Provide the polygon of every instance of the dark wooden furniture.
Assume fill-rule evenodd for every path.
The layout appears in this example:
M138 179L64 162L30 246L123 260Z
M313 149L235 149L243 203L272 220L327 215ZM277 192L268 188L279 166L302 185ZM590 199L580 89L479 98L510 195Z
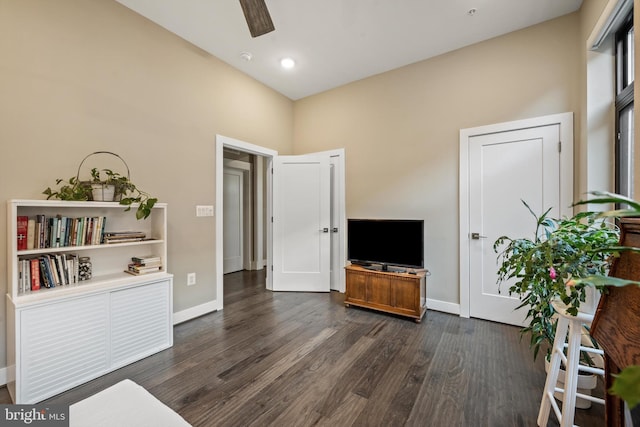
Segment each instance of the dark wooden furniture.
M426 311L426 275L423 271L415 274L374 271L366 269L360 266L351 265L346 267L346 285L345 306L349 307L351 305L368 308L409 317L419 324Z
M591 333L605 352L605 388L609 389L613 381L612 375L619 373L621 369L629 365L640 365L640 287L634 286L627 286L622 288L609 287L609 292L603 295L600 301L592 324ZM615 260L610 273L611 276L637 281L640 281L640 254L628 251L623 251L620 257ZM607 426L624 426L624 405L621 399L607 393L605 400L605 418ZM621 234L620 243L625 246L640 247L640 218L621 219Z

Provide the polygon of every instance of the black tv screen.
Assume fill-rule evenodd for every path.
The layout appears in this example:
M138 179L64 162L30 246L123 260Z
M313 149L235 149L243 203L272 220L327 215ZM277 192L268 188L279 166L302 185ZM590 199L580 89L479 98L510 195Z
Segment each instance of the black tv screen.
M348 219L348 260L355 264L380 264L385 271L388 265L413 268L424 268L424 220L370 219Z

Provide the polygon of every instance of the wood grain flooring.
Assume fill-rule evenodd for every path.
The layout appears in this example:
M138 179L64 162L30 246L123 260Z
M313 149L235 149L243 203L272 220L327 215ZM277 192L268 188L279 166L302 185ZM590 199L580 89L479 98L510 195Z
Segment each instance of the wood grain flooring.
M534 363L525 339L520 341L519 328L431 311L427 312L421 324L399 317L359 308L345 308L341 293L273 293L265 290L263 272L240 272L225 276L224 310L174 326L174 347L47 400L53 404L71 404L129 377L196 426L535 426L545 376L541 359ZM576 423L586 427L603 425L603 408L595 404L591 410L577 410ZM10 403L6 389L0 389L0 403ZM552 414L549 425L557 425Z

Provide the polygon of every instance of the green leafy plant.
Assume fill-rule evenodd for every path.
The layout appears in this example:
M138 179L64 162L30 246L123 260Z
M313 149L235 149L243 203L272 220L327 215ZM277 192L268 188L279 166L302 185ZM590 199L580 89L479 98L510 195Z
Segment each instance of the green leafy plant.
M109 169L101 169L93 168L91 171L91 181L88 183L81 181L76 177L73 177L68 180L57 179L56 184L61 185L56 191L49 187L42 192L47 195L47 199L54 198L62 200L73 200L82 201L91 200L91 188L90 184L114 185L116 189L116 195L119 199L121 205L126 206L125 211L129 211L133 206L137 205L135 213L137 219L147 219L158 199L150 196L148 193L141 190L126 177Z
M111 185L115 185L115 194L121 205L127 206L126 211L130 210L134 204L138 204L136 211L136 219L146 219L151 213L152 208L157 202L157 198L153 198L147 193L137 188L137 186L131 182L129 178L109 169L102 169L92 168L91 172L92 182L96 184ZM102 174L103 172L105 176L103 179Z
M632 409L640 403L640 365L632 365L624 367L618 375L614 375L615 379L612 386L608 391L609 393L617 396L624 400L628 405ZM590 193L593 197L591 199L579 201L576 205L593 204L615 204L618 208L600 213L601 217L611 217L618 218L631 216L636 217L640 216L640 203L623 195L607 192L594 191ZM600 274L576 280L576 285L584 282L588 284L594 284L598 286L615 286L619 287L632 285L640 286L639 282L623 279L605 276ZM630 247L624 249L640 252L640 248Z
M61 200L82 201L90 200L91 194L91 189L86 186L75 177L72 177L67 180L61 179L56 179L56 185L61 186L56 190L52 189L49 187L43 191L43 194L47 195L47 199L56 198Z
M555 311L551 303L555 299L561 300L568 308L568 313L576 315L580 304L586 300L586 287L597 285L586 280L575 282L575 286L566 287L568 280L606 274L610 265L610 257L618 253L619 230L614 224L601 220L596 212L582 212L570 218L554 219L549 217L550 209L538 217L532 210L527 203L522 201L535 220L536 228L532 238L513 238L502 236L496 240L493 247L498 256L498 284L514 279L509 288L509 294L517 294L522 302L517 308L526 307L529 324L521 330L521 334L530 334L530 343L535 359L542 345L547 346L547 357L554 339L557 320L554 317Z

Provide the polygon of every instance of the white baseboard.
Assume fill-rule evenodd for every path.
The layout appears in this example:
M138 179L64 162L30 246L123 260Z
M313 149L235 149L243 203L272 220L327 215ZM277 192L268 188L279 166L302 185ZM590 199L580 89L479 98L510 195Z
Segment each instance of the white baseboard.
M177 312L173 313L173 324L175 325L195 318L209 313L214 312L220 309L217 300L212 301Z
M6 367L2 367L4 368L0 368L0 385L6 385L8 382L8 368Z
M436 300L427 298L426 301L427 309L443 312L451 314L460 315L460 304L452 303L444 301Z
M252 261L250 264L250 270L261 270L265 267L266 263L266 260L263 260L259 261Z

